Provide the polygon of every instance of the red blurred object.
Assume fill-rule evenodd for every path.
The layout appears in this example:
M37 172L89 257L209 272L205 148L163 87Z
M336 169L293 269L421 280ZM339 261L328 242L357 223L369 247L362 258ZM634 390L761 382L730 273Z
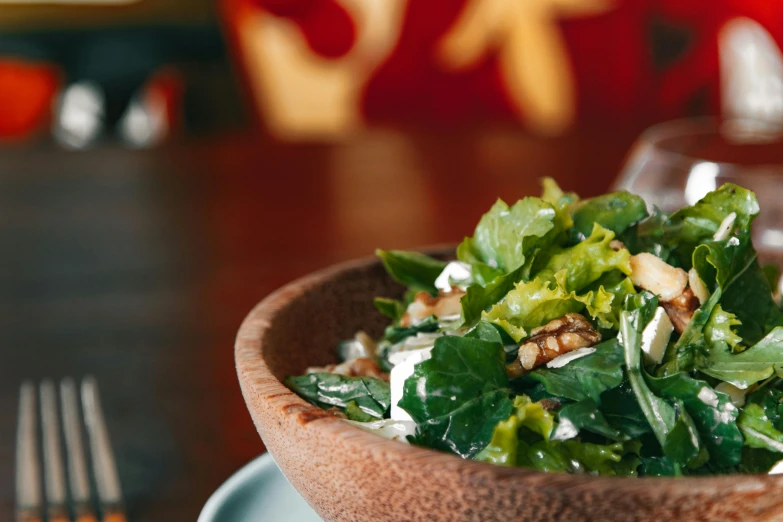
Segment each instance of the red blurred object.
M369 122L392 122L402 117L422 122L465 123L480 121L512 121L516 119L506 93L495 54L487 54L467 70L454 71L441 68L433 58L439 42L456 21L467 1L439 0L414 1L408 7L397 47L391 56L375 73L367 85L363 105L364 112Z
M0 60L0 139L12 140L26 138L45 128L51 118L52 102L60 84L60 74L56 67L43 63L29 63L16 60Z
M783 3L764 0L695 0L687 2L672 0L541 0L528 9L536 20L524 17L525 11L494 0L409 0L405 5L391 51L371 67L358 90L357 111L364 123L473 124L482 121L517 121L524 125L532 122L528 93L513 81L517 72L504 67L501 47L517 45L517 63L530 63L529 68L550 67L553 62L540 62L541 55L559 57L568 90L562 99L574 107L566 109L566 127L611 125L640 128L659 121L681 117L719 113L721 81L719 38L727 23L743 17L754 21L783 48ZM311 61L322 60L322 67L346 65L336 58L360 53L366 20L349 18L356 8L346 9L339 0L223 0L228 22L258 106L275 107L275 99L257 100L265 96L257 78L267 75L256 61L266 39L252 52L244 48L238 27L260 10L274 20L293 22L312 52ZM463 66L450 67L438 60L445 39L470 13L491 4L503 10L502 17L517 16L512 22L483 21L476 41L483 48ZM544 38L525 40L523 25L541 32ZM308 79L317 97L318 79Z
M336 58L344 55L350 51L355 39L355 24L346 11L340 4L333 0L255 0L260 7L277 16L289 19L300 27L310 48L319 55L329 58Z
M186 85L184 79L179 71L173 67L164 67L155 73L148 81L144 88L143 96L146 102L151 103L158 103L162 105L165 115L167 128L169 133L173 133L183 126L183 102Z

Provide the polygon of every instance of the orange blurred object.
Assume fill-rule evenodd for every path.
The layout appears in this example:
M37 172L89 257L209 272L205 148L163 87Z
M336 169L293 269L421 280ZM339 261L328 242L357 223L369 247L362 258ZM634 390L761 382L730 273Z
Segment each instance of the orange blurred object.
M51 117L52 101L60 84L60 74L55 66L43 63L30 63L9 59L0 61L0 139L23 139L31 136L37 131L46 127Z

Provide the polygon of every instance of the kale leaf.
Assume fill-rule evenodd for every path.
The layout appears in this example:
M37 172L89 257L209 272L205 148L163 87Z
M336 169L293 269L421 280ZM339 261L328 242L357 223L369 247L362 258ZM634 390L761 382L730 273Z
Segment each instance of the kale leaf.
M416 365L413 374L404 383L403 397L398 404L417 422L416 444L451 452L466 458L472 457L484 448L492 437L494 427L502 420L507 419L513 409L505 366L505 352L502 344L471 338L452 336L446 336L436 339L431 358Z
M425 291L433 295L438 294L434 282L448 263L417 252L410 252L394 250L385 251L378 248L375 253L381 260L392 279L414 291Z
M540 382L548 393L553 396L576 401L591 399L597 404L601 404L601 394L620 385L625 380L622 366L624 361L623 349L617 339L613 338L596 346L596 352L572 361L568 364L559 368L548 368L544 367L535 369L527 375L524 379Z
M349 407L355 412L357 407L363 413L379 420L385 417L390 409L391 399L389 383L374 377L350 377L328 373L313 373L301 376L290 376L285 379L284 384L301 397L324 409L335 407L345 410L353 402L355 406Z

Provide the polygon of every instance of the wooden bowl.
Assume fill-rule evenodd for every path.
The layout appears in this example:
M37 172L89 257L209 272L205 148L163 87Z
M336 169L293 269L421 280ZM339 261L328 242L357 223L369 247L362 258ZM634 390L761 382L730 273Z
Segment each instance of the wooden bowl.
M452 455L384 439L346 423L299 398L280 382L288 374L301 374L306 367L335 362L336 343L362 328L377 337L386 321L371 305L374 296L398 296L403 290L388 278L378 260L365 259L322 270L289 284L269 296L253 309L239 330L235 348L237 371L244 397L260 436L288 480L326 521L391 522L422 520L447 522L477 520L586 522L783 520L783 476L739 475L705 478L622 478L546 473L464 460Z

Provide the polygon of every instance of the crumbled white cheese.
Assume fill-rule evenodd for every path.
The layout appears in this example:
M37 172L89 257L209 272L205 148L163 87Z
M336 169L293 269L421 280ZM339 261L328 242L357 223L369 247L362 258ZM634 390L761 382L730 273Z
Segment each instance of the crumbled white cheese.
M376 351L376 344L368 334L363 331L358 331L355 335L353 339L342 341L339 345L339 354L341 359L345 361L362 357L374 358Z
M643 331L642 336L642 348L646 364L659 364L663 359L668 343L669 339L674 328L672 323L665 311L662 307L657 307L653 318Z
M783 474L783 460L776 462L776 464L770 469L771 470L767 473L771 475L779 474Z
M457 261L453 261L448 263L442 272L436 279L434 284L436 288L445 292L449 292L453 289L451 283L453 282L457 284L457 286L463 286L459 283L464 283L466 284L471 280L472 276L470 265Z
M439 323L441 325L445 324L449 324L455 323L461 320L462 316L458 313L459 314L453 314L441 316L438 317Z
M691 268L688 273L689 285L693 293L699 300L700 304L704 304L709 299L710 293L695 268Z
M582 347L554 358L547 363L547 368L560 368L572 361L591 354L595 352L597 348L591 347Z
M714 408L718 407L719 401L717 394L713 390L706 386L704 386L698 391L697 398L705 404Z
M573 423L569 419L565 418L561 418L558 423L554 433L553 433L550 440L559 441L563 441L568 440L573 438L577 435L579 431Z
M391 411L391 419L399 421L411 421L413 420L407 412L398 406L398 402L402 399L405 380L413 374L414 370L414 365L429 359L431 355L432 348L425 348L425 349L405 351L394 354L400 356L399 360L393 368L390 373Z
M384 419L375 421L367 422L345 421L351 424L365 430L376 434L388 439L399 441L399 442L408 443L407 436L415 434L416 423L412 421L398 421L390 419Z
M745 396L747 391L739 388L729 383L725 382L720 382L715 388L716 391L724 393L728 395L733 405L739 408L745 405Z
M737 215L734 211L727 216L723 220L719 226L713 237L714 241L721 241L726 239L731 231L737 216Z
M402 344L401 351L393 354L390 354L388 358L390 363L394 365L408 357L404 354L400 355L401 352L406 352L428 348L432 348L434 346L435 340L443 335L442 333L434 332L419 332L414 336L410 336L405 339Z

